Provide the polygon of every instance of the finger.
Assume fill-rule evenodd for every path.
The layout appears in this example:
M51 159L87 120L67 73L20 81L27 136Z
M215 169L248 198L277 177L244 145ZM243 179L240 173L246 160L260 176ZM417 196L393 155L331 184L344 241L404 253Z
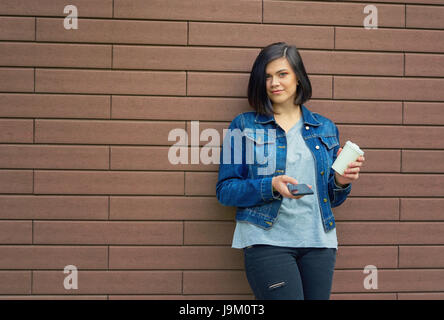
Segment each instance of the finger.
M362 165L362 163L360 162L353 162L349 164L348 167L348 168L361 167Z
M295 185L299 183L298 182L296 179L289 176L286 176L285 182L288 182Z
M349 174L344 174L343 177L347 179L354 180L355 180L359 178L359 173L347 173Z
M346 173L355 173L360 172L360 168L359 167L355 167L353 168L349 168L344 171Z

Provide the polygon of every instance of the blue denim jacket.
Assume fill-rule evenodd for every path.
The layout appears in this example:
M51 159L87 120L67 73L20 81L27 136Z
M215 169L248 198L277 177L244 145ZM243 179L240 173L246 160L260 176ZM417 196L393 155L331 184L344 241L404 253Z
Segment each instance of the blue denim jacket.
M240 114L234 118L225 134L223 145L220 155L220 161L216 193L218 201L223 205L236 207L236 220L249 222L266 229L271 228L277 217L282 201L282 196L272 192L272 177L285 174L287 145L285 132L275 121L274 116L264 116L253 111ZM351 183L342 188L336 185L334 178L334 172L331 168L340 146L338 129L331 120L309 110L305 106L301 105L303 121L302 136L314 157L317 177L318 197L325 232L335 228L335 221L331 207L337 207L344 202L351 190Z

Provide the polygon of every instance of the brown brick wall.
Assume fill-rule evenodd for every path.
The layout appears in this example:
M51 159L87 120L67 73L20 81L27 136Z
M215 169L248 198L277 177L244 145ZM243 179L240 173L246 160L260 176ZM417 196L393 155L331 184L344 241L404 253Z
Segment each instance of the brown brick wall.
M281 40L298 46L313 84L313 98L306 106L332 119L340 128L341 144L350 139L366 150L366 164L347 201L335 210L339 247L331 299L444 299L444 0L303 1L235 0L1 0L0 5L0 298L173 299L192 298L207 299L253 299L245 276L241 251L230 248L234 225L234 208L220 206L215 197L218 164L172 165L168 160L168 132L177 127L191 132L191 121L199 119L199 129L214 128L220 133L238 113L250 110L246 97L246 87L252 63L262 47ZM365 30L363 8L370 3L378 8L378 30ZM78 7L78 30L64 30L64 7L70 4ZM78 290L66 290L63 285L66 265L78 267ZM378 289L364 289L364 269L368 264L378 267Z

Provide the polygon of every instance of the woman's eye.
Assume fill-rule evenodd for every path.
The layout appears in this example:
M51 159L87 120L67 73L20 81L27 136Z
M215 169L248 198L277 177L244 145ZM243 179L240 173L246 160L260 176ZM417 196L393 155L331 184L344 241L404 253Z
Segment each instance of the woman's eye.
M280 73L280 75L286 75L288 73Z

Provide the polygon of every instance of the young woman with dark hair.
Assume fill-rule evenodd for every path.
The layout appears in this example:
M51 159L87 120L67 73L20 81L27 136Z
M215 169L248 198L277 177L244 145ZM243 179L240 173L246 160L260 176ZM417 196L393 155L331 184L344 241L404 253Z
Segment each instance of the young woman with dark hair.
M365 157L359 157L357 161L350 164L344 174L340 175L330 168L341 151L338 128L331 120L317 113L312 112L304 105L312 96L312 87L297 47L280 42L269 45L261 50L253 65L248 86L248 102L255 111L242 113L234 118L224 139L216 189L217 198L221 204L236 207L236 226L231 247L243 249L247 279L257 299L329 299L338 247L335 224L332 208L344 203L351 190L351 183L357 180ZM314 194L298 195L289 190L288 185L307 184ZM241 137L232 144L232 138Z

